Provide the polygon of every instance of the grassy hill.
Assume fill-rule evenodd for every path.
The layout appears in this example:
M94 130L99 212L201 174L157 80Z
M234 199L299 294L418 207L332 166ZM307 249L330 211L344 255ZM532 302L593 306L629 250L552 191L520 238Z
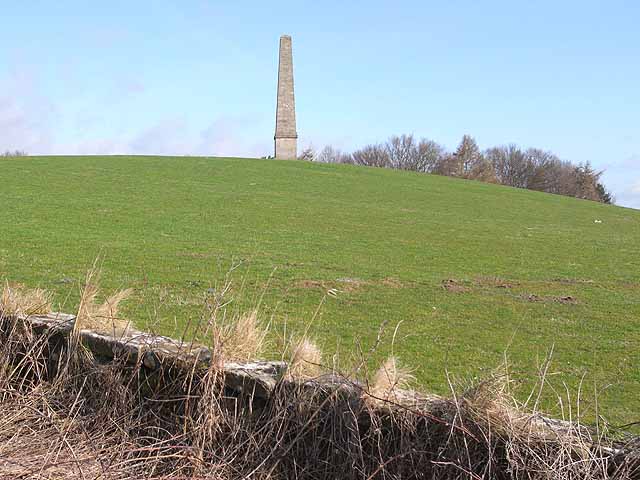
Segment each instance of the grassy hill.
M371 360L372 367L393 350L407 365L416 367L418 380L426 388L440 393L448 390L445 370L460 376L483 375L500 364L506 352L516 379L535 373L553 347L553 356L549 380L563 393L565 381L574 396L581 381L585 406L593 403L593 388L599 389L599 407L615 422L636 421L640 394L640 212L552 195L442 177L386 170L297 162L209 158L119 157L39 157L0 160L0 278L53 290L64 311L76 308L78 281L99 253L104 256L102 282L105 290L134 286L136 294L124 312L141 324L151 321L160 332L173 334L200 316L206 293L228 275L235 281L231 295L239 309L250 308L263 295L261 309L265 318L273 320L275 337L286 322L288 331L302 331L315 316L309 330L327 350L348 357L357 338L366 351L374 343L381 324L388 322L384 340ZM390 338L401 321L393 346Z

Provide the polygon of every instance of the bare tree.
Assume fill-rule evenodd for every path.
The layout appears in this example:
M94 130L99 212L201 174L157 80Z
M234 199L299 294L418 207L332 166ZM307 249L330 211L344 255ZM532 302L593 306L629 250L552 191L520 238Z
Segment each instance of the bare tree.
M413 170L415 167L417 148L413 135L403 135L399 136L394 136L390 138L385 147L386 147L387 154L390 167L396 169Z
M527 168L526 155L520 148L513 144L510 145L490 148L485 153L486 158L492 163L495 173L496 178L500 184L521 188L527 188Z
M362 149L355 151L352 155L353 163L357 165L377 167L382 167L391 168L391 161L387 149L382 145L370 145L362 148Z
M357 165L390 168L465 178L517 187L582 198L608 203L613 203L613 197L600 180L603 172L595 171L589 163L577 165L560 159L553 153L539 149L531 148L524 150L514 144L493 147L481 152L474 138L465 134L455 152L450 154L440 145L432 141L423 139L418 142L413 135L391 136L385 144L375 144L366 146L350 154L346 154L330 146L325 147L317 157L318 161L329 163L352 163Z
M444 147L433 141L425 139L422 139L417 147L417 152L415 164L413 170L425 173L431 173L435 172L439 165L446 156L446 151Z
M324 163L353 163L350 154L344 153L340 150L335 148L330 145L326 145L323 149L316 157L316 161Z
M525 164L521 176L525 188L542 191L548 191L552 186L553 178L549 173L553 171L557 171L556 167L561 167L561 162L556 156L549 152L533 148L529 148L524 153L524 160Z
M23 157L29 155L24 151L19 150L11 151L8 150L0 154L0 157Z
M353 153L352 157L355 164L359 165L389 168L429 173L434 171L443 156L445 151L443 147L432 141L424 139L417 142L412 135L403 135L399 136L392 136L385 144L369 145Z
M483 157L481 157L470 166L470 170L465 173L465 178L484 182L489 183L498 183L493 165L490 161Z
M309 146L303 150L298 157L299 160L308 161L314 161L316 157L316 154L312 146Z

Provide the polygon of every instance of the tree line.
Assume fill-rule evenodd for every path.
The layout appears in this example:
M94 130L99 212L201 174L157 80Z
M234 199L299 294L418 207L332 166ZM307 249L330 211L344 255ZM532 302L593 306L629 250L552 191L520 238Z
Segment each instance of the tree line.
M392 136L386 143L368 145L351 153L343 152L331 146L327 146L317 154L310 148L305 149L300 156L301 159L330 163L341 163L421 172L475 180L569 196L612 204L614 198L601 181L602 171L596 171L589 163L575 164L559 158L551 152L535 148L524 149L514 144L493 147L481 151L473 137L465 134L454 152L448 152L444 147L433 141L426 139L416 140L413 135Z
M0 157L6 157L4 158L15 157L22 157L27 156L27 153L23 151L19 150L12 151L8 150L1 153L0 152Z

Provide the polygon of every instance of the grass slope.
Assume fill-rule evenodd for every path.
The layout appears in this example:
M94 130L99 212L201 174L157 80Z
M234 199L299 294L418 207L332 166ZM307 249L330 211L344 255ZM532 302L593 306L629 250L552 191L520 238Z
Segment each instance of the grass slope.
M340 350L345 357L359 338L367 350L375 341L381 323L388 322L388 334L370 362L380 362L392 349L405 363L418 367L417 378L426 388L442 393L448 389L444 370L466 376L485 373L500 363L506 350L514 373L533 373L553 346L552 371L564 374L549 377L562 392L564 380L574 395L583 376L583 394L592 400L594 387L600 389L599 405L615 423L636 420L640 390L640 211L534 192L448 178L377 169L298 162L208 158L120 157L38 157L0 160L0 278L50 289L67 311L77 303L76 283L99 253L104 256L102 283L106 290L133 286L137 292L125 311L132 318L155 322L162 333L173 333L201 314L206 291L220 282L235 261L243 264L233 272L235 301L245 309L263 294L262 310L275 321L277 331L286 321L288 330L303 330L323 303L310 329L328 351ZM402 322L392 346L391 334L398 322ZM325 295L330 288L339 290L335 297Z

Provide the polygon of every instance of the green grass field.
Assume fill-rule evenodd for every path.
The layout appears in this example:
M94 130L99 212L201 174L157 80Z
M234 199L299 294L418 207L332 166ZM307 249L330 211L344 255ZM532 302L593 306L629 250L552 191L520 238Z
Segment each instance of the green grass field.
M447 393L446 371L467 378L485 375L508 357L516 379L533 374L553 346L550 382L562 392L564 381L574 397L582 378L585 411L593 403L595 387L599 390L599 409L614 423L627 423L640 418L640 211L540 193L442 177L376 169L286 161L207 158L117 157L37 157L0 160L0 278L51 290L64 311L76 308L79 281L98 254L103 256L102 282L105 292L121 287L135 287L135 297L126 305L125 314L142 326L152 323L162 333L174 334L200 317L207 290L220 284L234 264L232 297L239 310L255 305L261 295L263 318L273 318L275 337L283 328L300 332L315 318L309 329L329 355L338 350L342 359L350 355L357 339L366 350L374 343L381 323L388 321L385 338L371 360L372 367L390 353L392 333L400 322L393 350L403 362L415 368L419 383L427 390Z

